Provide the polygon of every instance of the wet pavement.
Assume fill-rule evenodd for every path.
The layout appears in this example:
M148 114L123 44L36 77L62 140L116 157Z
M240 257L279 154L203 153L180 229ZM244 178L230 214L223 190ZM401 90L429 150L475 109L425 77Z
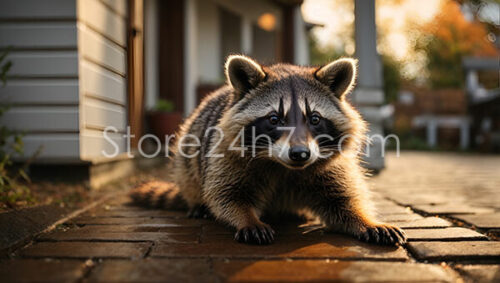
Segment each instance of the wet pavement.
M183 212L152 210L130 206L125 195L117 196L58 227L54 230L41 235L29 245L15 252L10 259L0 260L0 276L2 282L21 281L102 282L202 282L235 281L280 281L435 282L500 282L500 242L497 242L500 228L500 156L488 156L445 153L403 152L399 158L392 153L387 156L387 169L371 179L380 218L403 228L410 241L403 247L384 247L363 243L346 236L316 230L311 232L299 222L289 221L276 226L277 240L272 246L250 246L234 242L232 229L207 219L188 219Z

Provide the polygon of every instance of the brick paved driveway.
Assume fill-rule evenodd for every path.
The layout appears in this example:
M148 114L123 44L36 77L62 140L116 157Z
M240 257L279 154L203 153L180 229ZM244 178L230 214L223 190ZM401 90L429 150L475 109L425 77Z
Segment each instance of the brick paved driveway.
M339 235L325 234L321 231L308 232L310 227L296 227L301 223L289 222L277 227L278 236L276 243L270 246L249 246L236 243L232 240L233 231L211 221L187 219L181 212L149 210L128 206L126 196L118 196L48 233L42 235L30 245L16 252L12 259L0 261L0 282L18 281L145 282L149 281L196 282L226 281L302 281L309 280L358 281L375 282L379 281L474 282L500 282L500 242L496 241L500 230L500 156L489 156L403 152L400 159L391 154L387 158L388 168L379 175L371 179L376 195L375 199L382 219L403 227L409 237L409 243L404 247L395 248L370 245Z

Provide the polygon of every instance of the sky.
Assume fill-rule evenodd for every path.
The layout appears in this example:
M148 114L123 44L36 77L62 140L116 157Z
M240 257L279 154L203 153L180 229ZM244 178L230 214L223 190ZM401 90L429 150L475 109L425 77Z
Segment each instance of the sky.
M396 59L404 59L408 54L411 49L411 42L413 38L411 31L412 27L416 24L424 24L432 20L439 11L441 0L407 0L403 1L377 0L376 17L377 25L384 33L388 42L381 43L381 51L393 54Z
M411 30L418 24L424 24L432 19L439 11L441 0L376 0L376 20L378 32L384 34L384 40L378 41L378 52L386 54L390 54L396 59L408 63L418 64L419 59L419 54L414 54L411 47L413 38ZM355 50L355 44L352 39L354 22L354 0L305 0L302 6L302 12L305 20L309 22L316 23L324 25L324 27L317 27L313 31L319 42L320 46L327 47L333 47L339 50L343 50L349 55L353 55Z

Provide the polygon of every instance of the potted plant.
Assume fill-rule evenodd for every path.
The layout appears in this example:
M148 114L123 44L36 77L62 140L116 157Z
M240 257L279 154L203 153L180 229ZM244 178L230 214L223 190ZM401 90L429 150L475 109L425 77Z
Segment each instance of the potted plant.
M153 133L163 142L165 142L165 137L173 134L176 132L178 127L182 121L182 112L175 111L175 107L173 102L165 99L160 99L157 103L155 107L148 113L148 123Z

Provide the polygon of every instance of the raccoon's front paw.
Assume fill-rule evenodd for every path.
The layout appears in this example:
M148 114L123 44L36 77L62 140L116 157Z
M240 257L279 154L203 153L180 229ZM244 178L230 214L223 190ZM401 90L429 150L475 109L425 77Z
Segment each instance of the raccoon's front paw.
M249 226L239 229L235 234L234 239L239 242L249 244L253 244L264 245L271 244L274 240L275 233L273 229L268 225L264 223L256 225Z
M207 206L203 204L199 204L190 209L187 214L188 218L196 218L194 219L204 218L206 219L213 218L211 213Z
M400 228L387 224L381 224L373 226L368 226L363 229L358 236L358 239L366 242L384 245L403 245L407 241L406 235Z

